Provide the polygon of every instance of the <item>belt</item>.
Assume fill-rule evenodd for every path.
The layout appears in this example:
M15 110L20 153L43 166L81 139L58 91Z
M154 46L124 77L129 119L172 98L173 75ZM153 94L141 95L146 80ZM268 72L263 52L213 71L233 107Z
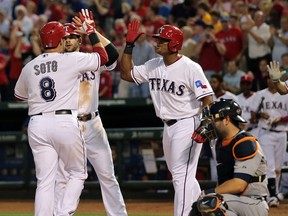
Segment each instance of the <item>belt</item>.
M250 196L250 198L263 201L266 201L267 197L265 196Z
M56 110L55 113L57 115L68 114L72 114L72 111L70 110ZM44 113L40 113L32 115L31 116L31 117L34 116L42 115Z
M85 122L91 120L93 118L94 118L99 115L99 112L97 111L95 112L94 112L87 114L82 114L77 116L78 120L80 121L84 121Z
M283 132L285 131L281 131L272 129L262 128L264 130L269 130L267 131L278 133Z
M254 177L254 176L250 179L250 183L259 182L263 182L266 176L267 175L262 175L260 176Z
M166 123L167 126L171 126L175 124L178 120L174 119L170 119L172 120L161 120L165 123Z

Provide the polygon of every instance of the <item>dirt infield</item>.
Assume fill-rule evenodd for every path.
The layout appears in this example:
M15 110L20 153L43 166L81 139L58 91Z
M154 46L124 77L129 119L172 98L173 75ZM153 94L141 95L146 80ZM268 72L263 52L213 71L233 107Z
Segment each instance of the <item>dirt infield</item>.
M128 214L133 214L152 215L154 214L173 215L173 205L172 201L166 201L168 200L163 201L143 200L142 201L138 200L126 200ZM33 212L33 200L0 200L0 212ZM79 206L75 215L78 213L95 213L95 215L105 213L104 207L101 200L81 200ZM281 216L288 215L288 200L284 200L281 204L279 208L274 208L270 210L269 216Z

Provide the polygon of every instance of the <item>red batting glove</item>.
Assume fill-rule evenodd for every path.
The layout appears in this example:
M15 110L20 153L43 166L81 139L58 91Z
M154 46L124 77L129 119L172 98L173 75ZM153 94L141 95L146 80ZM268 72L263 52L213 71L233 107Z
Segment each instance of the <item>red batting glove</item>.
M83 29L88 35L92 33L95 33L96 29L96 27L93 17L92 11L89 12L87 9L82 9L81 12L78 13L79 17L82 22L82 27Z
M191 137L195 142L200 143L204 143L208 139L205 133L206 131L205 127L201 126L197 128L192 135L192 137Z
M128 43L132 43L132 44L138 39L141 34L143 34L143 32L139 32L140 26L140 21L137 19L133 19L131 23L128 24L128 26L126 38L126 42Z

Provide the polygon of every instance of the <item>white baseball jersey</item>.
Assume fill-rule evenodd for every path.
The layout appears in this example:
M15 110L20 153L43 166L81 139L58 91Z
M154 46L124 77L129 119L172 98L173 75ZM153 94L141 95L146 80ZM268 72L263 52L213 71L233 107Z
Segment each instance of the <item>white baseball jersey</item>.
M220 101L221 97L223 99L229 99L229 100L231 99L237 102L238 104L238 99L236 95L228 91L225 91L224 94L218 97L217 98L215 94L211 97L213 97L213 101Z
M80 80L81 81L80 85L81 85L79 93L79 97L78 112L80 114L87 114L93 112L98 111L99 101L99 92L100 78L100 74L104 69L111 70L112 70L116 67L117 63L116 61L115 63L109 66L110 67L103 66L99 69L100 73L99 72L95 71L90 71L83 74Z
M242 112L241 116L248 122L247 125L247 129L254 128L258 125L250 123L251 115L251 110L250 108L253 103L254 103L255 95L257 95L253 92L247 99L242 93L238 95L237 96L239 104L242 110Z
M200 113L201 104L199 100L203 97L213 94L213 91L199 64L195 63L185 56L182 56L179 60L171 65L167 66L164 63L162 57L153 59L140 66L134 66L131 73L135 83L140 84L145 82L149 82L150 93L152 98L157 116L162 119L181 119L190 117Z
M85 53L75 52L73 53L45 53L40 55L27 64L25 66L22 70L15 88L15 96L23 100L28 100L29 109L27 114L32 115L44 112L49 112L64 109L78 110L78 97L74 97L78 95L79 87L79 80L81 73L98 70L100 66L99 64L100 58L98 54L94 53ZM75 67L70 67L72 63Z
M163 150L168 169L172 173L173 183L175 193L174 200L174 215L181 216L188 215L191 209L191 204L198 199L201 191L200 187L195 175L202 145L191 140L191 136L196 129L200 124L201 101L199 99L213 94L213 90L203 72L201 66L185 56L183 56L172 64L167 67L164 63L162 57L153 59L140 66L134 66L131 72L132 77L137 84L148 82L151 96L157 116L162 119L167 120L173 119L174 123L170 124L164 123L163 140Z
M258 108L259 108L262 97L264 98L262 104L263 105L261 109L260 112L266 112L269 114L270 118L268 119L260 118L258 123L258 127L263 128L270 129L272 125L271 126L271 121L276 118L281 117L287 116L288 114L288 97L285 95L281 95L277 92L273 94L272 94L267 88L260 91L256 92L256 97L255 95L254 101L251 106L251 111L255 112L259 111ZM278 124L272 129L279 131L287 131L288 127L287 128L287 124Z

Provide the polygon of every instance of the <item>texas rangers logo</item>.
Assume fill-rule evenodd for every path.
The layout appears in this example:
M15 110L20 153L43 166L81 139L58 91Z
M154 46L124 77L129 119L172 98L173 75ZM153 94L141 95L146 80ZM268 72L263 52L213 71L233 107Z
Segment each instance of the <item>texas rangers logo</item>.
M197 88L201 87L202 89L206 89L207 87L207 85L203 84L202 83L200 80L197 80L195 83Z

